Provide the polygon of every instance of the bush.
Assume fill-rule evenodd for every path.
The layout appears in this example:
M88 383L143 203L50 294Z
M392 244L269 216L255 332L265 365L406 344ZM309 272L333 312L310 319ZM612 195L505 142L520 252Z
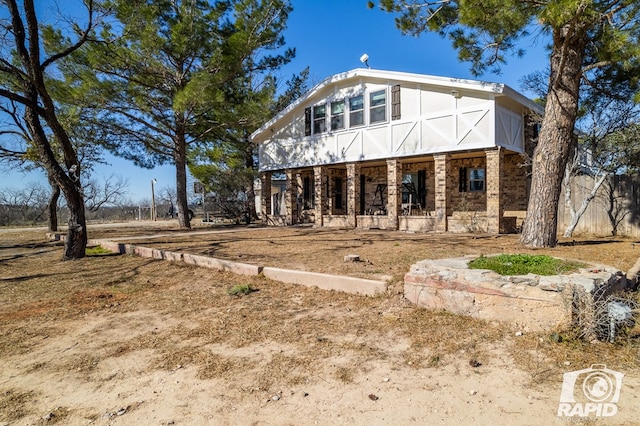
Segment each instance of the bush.
M231 296L240 296L249 294L257 290L253 289L250 284L243 284L241 285L236 285L232 287L227 290L227 294Z

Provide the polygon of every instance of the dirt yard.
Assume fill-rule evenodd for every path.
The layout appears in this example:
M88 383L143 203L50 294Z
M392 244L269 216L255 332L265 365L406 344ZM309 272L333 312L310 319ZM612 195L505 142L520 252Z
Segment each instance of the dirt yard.
M62 246L44 241L44 230L0 230L0 425L108 425L174 425L492 424L594 424L595 419L557 418L563 373L601 364L625 374L615 415L603 420L605 424L638 424L640 385L640 329L638 325L616 344L584 343L559 330L536 334L507 324L484 322L450 314L423 310L409 304L401 298L401 277L416 260L475 254L529 252L520 247L516 236L413 234L378 231L317 230L309 228L229 229L197 228L185 235L167 223L126 226L91 226L90 238L121 238L139 245L204 254L258 264L365 277L390 277L390 291L383 296L365 297L284 284L257 277L238 276L185 265L126 256L98 256L62 263ZM596 238L564 241L556 248L537 252L628 269L640 255L640 242L622 239ZM233 285L248 285L257 290L245 296L227 295ZM359 254L363 262L343 263L345 254Z

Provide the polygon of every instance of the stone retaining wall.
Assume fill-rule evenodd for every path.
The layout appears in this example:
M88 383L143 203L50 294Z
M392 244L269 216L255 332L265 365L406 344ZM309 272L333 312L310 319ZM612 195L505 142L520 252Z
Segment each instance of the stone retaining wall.
M592 293L597 287L606 286L609 291L619 290L624 284L619 270L603 265L595 265L567 275L541 276L531 274L523 276L502 276L492 271L476 269L472 270L468 269L467 264L474 256L453 259L425 260L414 264L404 278L404 296L410 301L420 306L431 309L441 309L482 319L506 321L515 323L527 330L540 330L568 324L571 319L571 306L566 303L566 294L574 286L584 289L588 293Z

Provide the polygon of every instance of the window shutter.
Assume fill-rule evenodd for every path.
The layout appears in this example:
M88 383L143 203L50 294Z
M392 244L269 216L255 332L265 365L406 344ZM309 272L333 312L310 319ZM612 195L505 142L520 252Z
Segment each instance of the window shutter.
M419 200L420 206L424 208L426 207L426 195L427 191L426 184L426 170L419 170L418 173L418 188L417 188Z
M306 109L305 107L305 136L310 136L311 134L311 107L307 107Z
M392 106L392 120L397 120L401 118L400 97L400 85L394 85L391 90Z
M466 192L467 190L467 168L462 166L459 170L459 192Z

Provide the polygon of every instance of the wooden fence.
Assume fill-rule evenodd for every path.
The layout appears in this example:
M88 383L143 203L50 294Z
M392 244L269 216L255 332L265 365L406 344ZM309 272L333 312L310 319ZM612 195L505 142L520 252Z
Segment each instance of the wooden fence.
M640 176L613 176L604 183L577 224L573 236L584 235L609 236L613 235L633 237L640 237ZM577 176L572 179L572 198L576 211L580 208L582 201L589 195L594 184L594 179L588 176ZM558 233L562 235L570 222L571 215L565 204L564 190L561 195L559 208Z

